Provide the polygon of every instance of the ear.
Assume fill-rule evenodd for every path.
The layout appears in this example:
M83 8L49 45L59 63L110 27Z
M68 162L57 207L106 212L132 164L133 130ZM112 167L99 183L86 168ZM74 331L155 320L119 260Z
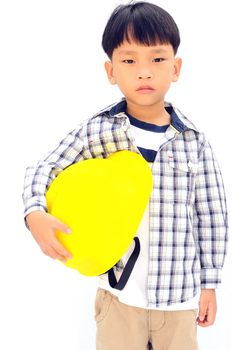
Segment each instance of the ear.
M182 59L177 57L177 58L174 59L174 70L173 77L172 81L174 82L178 81L179 76L180 74L182 63Z
M108 78L109 82L113 85L117 84L116 83L116 80L113 74L113 65L111 61L106 61L104 65Z

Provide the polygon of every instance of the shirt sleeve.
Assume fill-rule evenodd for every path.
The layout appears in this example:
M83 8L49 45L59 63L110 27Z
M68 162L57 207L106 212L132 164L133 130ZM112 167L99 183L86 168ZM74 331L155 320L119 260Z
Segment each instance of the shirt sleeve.
M220 169L211 147L207 141L200 156L198 172L196 180L195 203L195 207L194 228L196 240L198 244L199 254L201 266L201 288L204 289L216 288L221 282L221 271L223 266L227 248L228 234L228 227L227 210L225 194L223 182Z
M58 144L56 148L51 151L45 156L35 165L27 167L25 174L23 196L22 194L25 209L24 212L24 218L33 211L39 210L47 212L46 199L45 194L53 179L65 168L70 165L83 159L83 141L81 137L81 125L79 128L72 131Z

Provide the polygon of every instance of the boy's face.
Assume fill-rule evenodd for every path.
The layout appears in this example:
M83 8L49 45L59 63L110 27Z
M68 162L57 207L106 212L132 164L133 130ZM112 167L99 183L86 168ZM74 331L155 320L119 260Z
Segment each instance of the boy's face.
M181 65L181 58L175 58L172 46L169 44L162 44L151 46L145 46L131 41L131 43L124 41L121 46L113 50L112 60L105 62L105 67L109 81L113 84L117 84L119 88L122 92L126 99L127 103L131 103L135 105L151 107L160 102L164 101L164 97L170 86L171 82L177 81L179 76Z

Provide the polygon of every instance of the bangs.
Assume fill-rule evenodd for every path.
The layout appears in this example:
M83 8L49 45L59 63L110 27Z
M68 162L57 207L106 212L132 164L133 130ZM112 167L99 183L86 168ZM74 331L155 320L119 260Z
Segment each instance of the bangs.
M159 27L157 31L152 25L152 23L145 21L144 20L144 24L139 26L135 23L130 23L125 29L125 30L122 41L117 45L119 46L125 41L126 41L131 44L133 42L146 46L156 45L161 44L167 44L170 42L164 34L161 27Z
M175 54L180 43L179 30L172 17L163 9L153 4L147 3L137 3L133 5L121 5L116 8L108 22L103 34L102 45L104 50L110 58L112 58L113 50L120 46L125 41L130 43L133 41L139 44L147 46L162 44L171 44Z

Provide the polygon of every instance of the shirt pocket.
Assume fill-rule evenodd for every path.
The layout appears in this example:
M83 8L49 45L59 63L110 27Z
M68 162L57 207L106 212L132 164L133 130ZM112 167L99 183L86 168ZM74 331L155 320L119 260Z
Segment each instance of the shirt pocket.
M167 177L164 186L164 194L169 201L173 203L192 204L194 199L195 180L198 168L196 160L189 159L185 156L179 157L168 156L168 160L166 169L166 173Z
M184 173L195 174L197 173L197 166L196 162L194 162L190 160L176 160L170 159L169 162L169 166L176 172L174 173L180 172L180 175L182 172L182 176Z

